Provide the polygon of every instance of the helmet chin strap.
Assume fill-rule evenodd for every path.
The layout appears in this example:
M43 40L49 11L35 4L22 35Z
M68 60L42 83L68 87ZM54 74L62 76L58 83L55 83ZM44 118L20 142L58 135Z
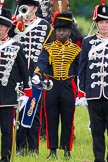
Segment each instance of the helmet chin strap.
M108 29L104 30L105 29L101 30L98 28L98 25L96 25L98 30L100 34L105 34L108 33ZM108 35L108 34L107 34L107 35Z
M100 34L105 34L108 33L108 30L98 30ZM108 34L107 34L107 35L108 35Z

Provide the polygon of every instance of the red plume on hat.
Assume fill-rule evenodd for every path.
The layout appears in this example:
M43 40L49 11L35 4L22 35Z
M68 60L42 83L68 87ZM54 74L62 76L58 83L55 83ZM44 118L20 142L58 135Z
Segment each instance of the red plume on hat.
M3 4L4 6L4 0L1 0L0 3L0 15L1 15Z
M52 20L52 25L54 25L55 21L56 18L59 13L60 15L60 11L55 11L57 12L54 12Z
M101 0L102 5L104 5L106 1L107 0Z
M93 17L94 22L96 20L98 15L98 11L99 5L97 5L94 10Z

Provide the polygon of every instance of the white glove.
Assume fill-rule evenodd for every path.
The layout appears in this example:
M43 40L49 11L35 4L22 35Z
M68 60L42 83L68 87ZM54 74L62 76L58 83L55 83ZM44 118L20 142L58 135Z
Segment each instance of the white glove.
M20 105L18 109L20 112L25 105L26 107L27 102L29 98L28 96L23 95L21 96L16 100L19 102L20 102Z
M84 107L85 108L89 107L88 106L88 104L86 98L87 97L81 97L80 100L77 96L76 100L75 105L78 106L80 105Z
M32 83L35 84L39 84L40 83L40 79L38 75L36 75L32 77Z
M79 97L76 97L75 104L75 106L79 106Z

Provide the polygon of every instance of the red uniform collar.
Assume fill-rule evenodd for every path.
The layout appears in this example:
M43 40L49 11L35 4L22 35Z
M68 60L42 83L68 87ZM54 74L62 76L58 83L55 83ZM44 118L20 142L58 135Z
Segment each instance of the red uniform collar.
M99 33L96 33L96 36L99 38L108 38L108 36L105 37Z
M1 41L5 41L9 39L8 33Z
M61 41L57 40L54 42L59 46L66 45L70 44L71 41L69 40L65 41L64 45Z
M32 23L36 18L36 16L33 17L33 18L29 20L27 19L25 19L25 22L31 22Z

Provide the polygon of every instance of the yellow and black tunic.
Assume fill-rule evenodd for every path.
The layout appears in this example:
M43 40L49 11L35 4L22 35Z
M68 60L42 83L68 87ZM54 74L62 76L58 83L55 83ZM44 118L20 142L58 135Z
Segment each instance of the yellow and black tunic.
M36 67L34 73L40 73L41 75L45 73L45 74L49 75L57 80L65 80L69 78L74 75L74 76L77 75L76 70L77 68L78 70L78 60L76 63L76 58L78 55L80 51L80 48L76 45L70 42L71 41L66 41L65 44L60 43L62 42L56 41L52 43L49 43L45 45L36 65ZM76 65L77 63L77 67Z
M61 126L62 124L61 133L60 147L63 149L68 148L66 149L70 150L72 149L73 137L74 132L73 131L73 122L74 118L75 102L76 90L75 77L77 76L79 59L78 60L80 49L77 45L76 45L72 43L68 40L63 45L61 42L57 41L50 43L45 45L39 57L34 73L40 75L40 77L44 76L45 73L47 75L52 79L53 83L53 88L49 91L47 91L45 97L46 97L45 102L46 100L46 118L47 138L47 147L51 149L55 149L58 148L58 131L59 117L59 113L61 116Z

